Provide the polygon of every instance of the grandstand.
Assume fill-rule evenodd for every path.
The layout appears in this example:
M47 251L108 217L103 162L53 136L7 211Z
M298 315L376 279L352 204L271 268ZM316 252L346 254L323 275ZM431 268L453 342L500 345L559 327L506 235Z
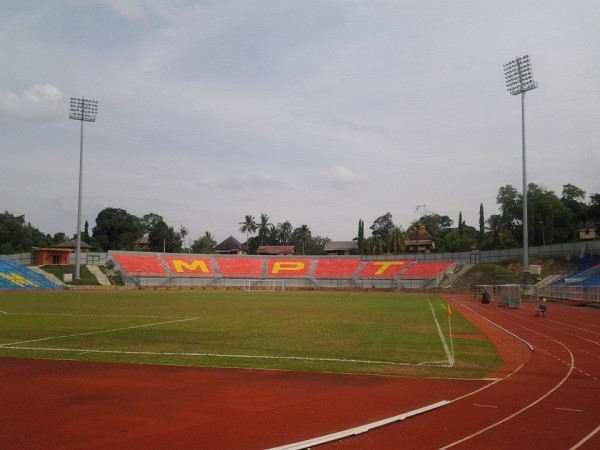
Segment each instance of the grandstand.
M119 274L125 285L134 286L196 286L201 287L214 286L233 287L237 286L268 285L269 280L285 283L287 287L312 288L430 288L437 287L446 274L454 270L456 264L452 262L420 262L404 260L373 260L365 261L358 257L326 257L275 256L203 255L120 252L114 251L109 253L108 263L113 266L113 272Z
M58 289L61 287L39 274L34 272L25 266L8 259L0 259L0 289L11 290L11 289L18 290L51 289Z
M536 299L558 299L584 303L595 302L600 302L600 264L596 265L579 272L557 280L546 286L538 287L535 293Z

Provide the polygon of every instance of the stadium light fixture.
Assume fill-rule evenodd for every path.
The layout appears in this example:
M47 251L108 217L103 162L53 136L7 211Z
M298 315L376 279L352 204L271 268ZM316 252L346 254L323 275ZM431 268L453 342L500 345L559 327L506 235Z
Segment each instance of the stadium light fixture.
M82 98L75 98L71 97L70 102L70 106L69 119L78 120L81 122L80 135L80 153L79 176L78 210L77 221L77 241L76 250L75 273L75 279L80 280L80 266L81 244L81 218L82 196L82 183L83 161L83 125L84 121L91 122L95 122L96 118L98 101Z
M522 160L523 182L523 271L529 274L528 229L528 220L526 162L525 117L525 92L537 88L537 82L534 81L531 66L531 61L529 55L524 55L504 64L504 71L507 89L511 95L516 95L521 94L522 130Z

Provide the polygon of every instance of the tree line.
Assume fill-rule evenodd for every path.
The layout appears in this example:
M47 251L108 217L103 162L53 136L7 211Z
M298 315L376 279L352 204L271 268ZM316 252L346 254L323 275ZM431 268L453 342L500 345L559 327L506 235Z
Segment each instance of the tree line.
M479 208L479 222L477 227L465 224L460 211L456 223L449 216L433 213L425 214L412 222L407 228L394 224L392 215L388 212L378 217L369 228L372 236L365 237L364 221L359 219L356 238L359 254L405 253L407 239L418 237L425 231L431 236L436 252L450 252L514 248L522 245L523 221L523 195L510 184L499 188L496 198L499 213L485 218L483 204ZM209 231L192 241L186 228L169 226L159 214L151 213L138 217L118 208L104 208L97 216L91 234L86 220L81 239L99 251L118 250L147 250L157 252L188 252L209 254L214 253L217 242ZM527 193L529 244L535 246L573 241L577 239L577 230L587 227L598 230L600 222L600 193L591 194L586 202L586 192L572 184L564 185L561 195L530 182ZM252 255L262 245L294 245L296 254L324 254L324 245L331 241L328 237L313 236L309 226L305 224L295 227L288 221L273 223L267 214L261 213L258 219L249 213L239 223L239 231L247 237L243 247ZM26 221L24 215L16 216L6 211L0 217L0 255L29 251L34 247L50 247L70 239L63 231L53 235L45 234Z

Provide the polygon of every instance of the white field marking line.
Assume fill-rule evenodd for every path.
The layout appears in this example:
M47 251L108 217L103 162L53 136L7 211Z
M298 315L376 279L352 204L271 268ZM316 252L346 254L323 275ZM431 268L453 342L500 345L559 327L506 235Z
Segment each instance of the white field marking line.
M562 411L579 412L584 412L584 411L579 409L565 408L556 407L555 409L558 410Z
M372 429L377 428L396 422L405 420L409 418L447 405L450 402L445 400L402 414L398 415L365 425L318 437L269 449L270 450L298 450L307 449L330 442L368 432Z
M444 450L453 447L494 428L510 420L536 405L545 399L549 396L565 383L573 371L575 366L573 353L564 345L558 341L533 330L528 330L534 333L546 338L564 347L570 355L571 361L567 374L550 390L536 400L512 414L472 434L439 449L437 450Z
M600 425L590 433L574 446L569 449L570 450L575 450L582 446L585 443L590 439L598 432L600 431Z
M421 363L417 364L397 362L379 361L349 359L333 358L326 358L291 356L257 355L226 354L186 352L163 352L141 351L104 350L96 349L66 348L27 347L19 346L16 344L0 344L0 349L38 351L72 352L83 353L109 354L128 355L161 356L211 357L241 359L261 359L284 360L297 360L310 361L331 362L354 363L373 364L399 366L419 366L442 367L447 367L449 366L433 363Z
M0 344L0 347L8 347L28 343L44 341L58 339L67 338L90 335L108 333L141 328L154 326L188 321L200 319L198 317L168 321L152 323L120 328L90 332L72 334L70 335L54 336L30 340L16 342L4 344Z
M499 408L497 406L489 405L475 404L474 402L473 406L487 408L491 408L495 409Z
M440 325L438 321L434 310L428 295L427 297L429 304L438 332L441 341L445 351L447 358L449 366L452 367L454 366L455 362L441 329Z
M107 314L84 314L62 313L41 313L19 312L10 312L0 311L1 314L14 315L41 316L54 316L77 317L101 317L134 318L152 318L175 319L185 319L190 317L174 316L168 316L146 315L129 315Z

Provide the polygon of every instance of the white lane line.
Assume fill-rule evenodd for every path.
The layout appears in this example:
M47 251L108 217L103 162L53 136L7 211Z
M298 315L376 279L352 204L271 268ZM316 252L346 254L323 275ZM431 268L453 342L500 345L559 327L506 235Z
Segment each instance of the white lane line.
M478 407L489 408L498 409L498 407L496 406L490 405L474 404L472 405Z
M91 332L79 333L68 335L54 336L30 340L26 340L12 343L0 344L0 347L6 347L18 345L28 343L59 339L75 337L89 335L110 333L115 332L148 327L167 324L174 323L184 322L199 319L199 317L194 317L192 318L182 319L169 321L159 322L128 327L118 328L114 329L97 331Z
M597 433L600 431L600 425L590 433L574 446L569 449L570 450L575 450L582 446L584 444L590 439Z

